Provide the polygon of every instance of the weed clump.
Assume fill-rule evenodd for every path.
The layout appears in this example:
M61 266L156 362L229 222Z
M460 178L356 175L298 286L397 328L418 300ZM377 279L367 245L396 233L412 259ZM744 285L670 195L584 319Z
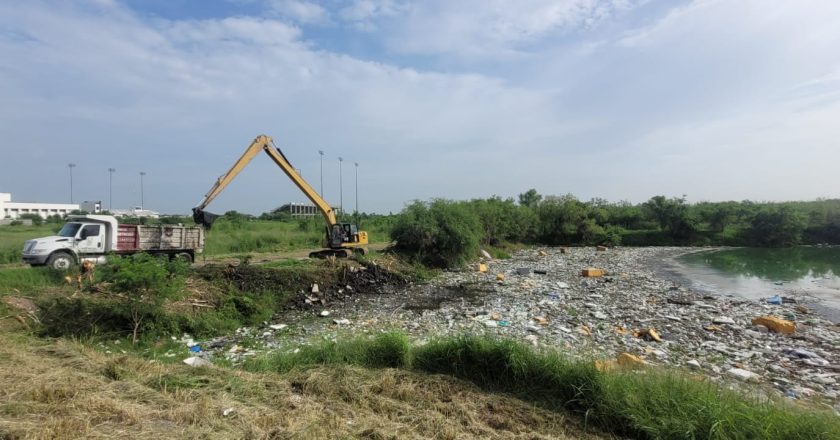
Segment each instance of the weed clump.
M270 371L282 373L297 368L321 365L349 364L373 368L408 368L411 364L411 347L407 338L404 334L396 332L387 332L370 339L360 338L342 341L326 341L319 345L305 346L292 353L285 353L279 352L251 360L245 363L243 368L251 372Z

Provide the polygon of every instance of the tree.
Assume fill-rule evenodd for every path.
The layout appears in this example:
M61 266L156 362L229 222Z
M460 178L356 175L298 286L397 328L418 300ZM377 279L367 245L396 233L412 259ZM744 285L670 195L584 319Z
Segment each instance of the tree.
M470 201L467 205L478 217L482 225L482 241L487 244L494 245L507 241L516 242L526 241L532 237L536 221L536 216L534 211L525 207L516 205L513 199L505 199L495 196L488 199L477 199Z
M581 235L587 226L582 225L587 219L587 206L572 195L568 194L561 197L550 196L540 203L537 210L539 219L539 238L543 243L555 245L581 242Z
M787 206L782 206L775 209L767 209L757 213L752 219L749 228L746 232L748 241L751 245L767 247L781 247L792 246L800 243L804 231L806 227L806 223L802 215L791 207Z
M520 205L525 207L534 208L539 205L542 199L542 195L538 194L536 190L532 188L524 193L519 194L518 199Z
M677 197L669 198L660 195L652 197L649 201L643 204L643 207L650 217L658 223L661 229L666 230L672 238L681 239L687 239L696 233L697 229L696 220L690 215L688 206L685 202L685 196L678 198Z
M735 221L737 217L737 202L732 202L710 203L701 203L695 206L696 211L701 219L708 224L712 230L719 233L723 233L728 225Z

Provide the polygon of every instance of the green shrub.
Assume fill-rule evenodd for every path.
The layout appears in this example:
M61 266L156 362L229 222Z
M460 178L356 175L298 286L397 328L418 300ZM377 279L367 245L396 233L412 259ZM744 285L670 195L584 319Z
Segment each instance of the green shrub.
M39 304L40 308L41 331L45 336L56 337L67 336L88 337L132 334L134 343L141 336L155 337L178 332L179 328L177 320L166 314L162 307L157 307L137 301L116 298L106 298L94 296L79 296L75 297L57 297L49 299Z
M100 300L84 300L80 298L63 298L55 299L45 307L49 316L46 326L48 333L58 333L66 331L72 334L94 328L119 331L130 326L133 342L136 342L140 334L145 330L154 329L166 321L168 329L172 327L163 308L165 303L176 299L181 295L184 284L185 263L178 260L171 261L142 253L122 258L112 258L97 271L97 282L107 283L109 290L116 295ZM68 328L58 321L63 319L69 321L68 316L75 314L77 319L87 320L90 324L80 326L75 329Z
M447 268L460 266L477 255L481 233L481 223L474 213L461 204L443 200L435 200L429 203L417 201L405 208L399 216L391 232L391 237L396 243L396 249L430 266Z
M44 222L44 218L37 214L31 213L24 213L26 214L22 214L18 217L22 220L27 219L31 221L33 226L39 226L43 224Z

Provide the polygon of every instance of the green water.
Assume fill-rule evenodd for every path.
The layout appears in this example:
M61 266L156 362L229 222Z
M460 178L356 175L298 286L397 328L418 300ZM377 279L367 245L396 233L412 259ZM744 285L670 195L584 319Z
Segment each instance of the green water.
M837 278L840 274L840 247L794 247L777 249L755 248L744 248L719 251L694 253L682 257L682 261L692 264L702 264L719 271L723 274L737 276L753 277L769 281L790 282L810 278Z
M697 288L723 294L733 294L750 298L762 298L780 294L802 294L817 298L832 306L840 305L840 247L801 247L775 249L759 248L743 248L700 252L688 254L677 259L683 274Z

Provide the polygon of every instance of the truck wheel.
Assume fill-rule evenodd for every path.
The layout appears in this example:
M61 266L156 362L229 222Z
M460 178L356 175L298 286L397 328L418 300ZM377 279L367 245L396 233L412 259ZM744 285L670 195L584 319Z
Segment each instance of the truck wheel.
M67 270L75 266L75 261L73 257L69 254L64 252L56 252L49 256L46 265L51 268L57 270Z
M193 256L190 253L184 252L180 253L178 253L174 255L174 259L184 262L188 264L193 264L194 260Z

